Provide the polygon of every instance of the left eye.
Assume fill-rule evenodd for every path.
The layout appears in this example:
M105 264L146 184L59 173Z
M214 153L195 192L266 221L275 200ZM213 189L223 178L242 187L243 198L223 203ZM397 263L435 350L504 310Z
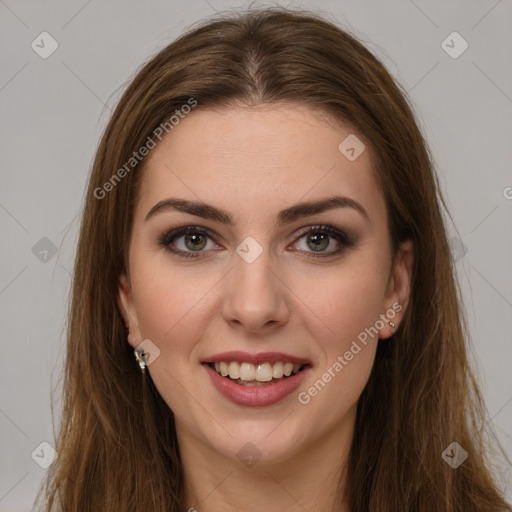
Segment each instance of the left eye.
M296 242L294 242L298 249L307 252L322 253L327 252L329 255L338 252L344 245L348 245L344 234L328 227L318 227L309 230L299 237ZM327 249L331 249L328 252Z

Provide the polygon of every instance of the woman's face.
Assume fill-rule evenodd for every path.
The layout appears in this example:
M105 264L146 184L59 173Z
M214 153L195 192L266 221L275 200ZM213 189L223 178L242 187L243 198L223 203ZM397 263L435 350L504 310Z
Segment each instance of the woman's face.
M392 336L391 320L398 327L407 303L412 255L408 243L393 269L385 203L372 172L369 141L365 148L349 126L342 128L308 107L289 106L197 111L180 121L147 158L135 213L129 256L130 275L120 278L120 305L130 330L129 342L135 349L142 341L149 354L149 373L161 395L174 413L180 446L190 443L229 459L258 460L260 464L287 460L329 439L351 439L357 401L371 372L378 339Z

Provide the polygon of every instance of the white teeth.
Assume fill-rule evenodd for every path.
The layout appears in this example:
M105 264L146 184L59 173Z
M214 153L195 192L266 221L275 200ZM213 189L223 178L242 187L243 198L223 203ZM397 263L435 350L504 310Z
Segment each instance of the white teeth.
M256 372L255 380L262 382L264 382L271 381L273 377L272 366L268 363L263 363L265 364L260 364L257 369Z
M220 365L220 372L222 376L227 376L229 372L227 363L225 362L221 362Z
M257 365L245 362L240 363L235 361L229 362L214 362L215 371L224 377L228 377L235 381L240 380L246 382L254 382L268 383L275 379L279 379L284 376L286 377L297 374L303 366L300 364L277 362L272 365L268 362Z
M282 362L278 362L274 364L273 369L273 377L276 378L282 378L284 374L283 369L284 366Z
M236 380L240 378L240 366L235 362L231 362L229 365L229 377L234 380Z
M249 363L242 363L240 366L240 379L244 380L249 381L255 380L256 373L256 369L254 365Z

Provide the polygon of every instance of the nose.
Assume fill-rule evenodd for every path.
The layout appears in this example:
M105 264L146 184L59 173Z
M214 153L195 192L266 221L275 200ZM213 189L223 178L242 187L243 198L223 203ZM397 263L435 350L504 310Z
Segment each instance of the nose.
M249 263L236 253L234 260L234 267L227 277L224 283L225 288L224 292L223 311L224 319L234 327L253 333L259 333L266 334L284 325L288 322L290 314L289 307L289 292L278 269L270 260L268 251L264 251L256 260Z

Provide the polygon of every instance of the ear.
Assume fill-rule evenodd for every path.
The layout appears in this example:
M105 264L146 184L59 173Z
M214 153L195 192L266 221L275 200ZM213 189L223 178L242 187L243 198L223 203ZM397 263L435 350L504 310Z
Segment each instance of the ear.
M125 274L122 274L119 279L117 302L122 316L129 331L128 334L128 342L134 349L140 344L142 340L136 313L133 301L131 286Z
M392 321L395 325L394 329L397 330L403 318L409 302L411 286L413 265L414 261L414 246L412 240L406 240L400 244L396 254L394 265L391 272L384 302L385 311L383 313L386 318L385 325L379 332L379 339L386 339L393 335L393 327L388 323Z

